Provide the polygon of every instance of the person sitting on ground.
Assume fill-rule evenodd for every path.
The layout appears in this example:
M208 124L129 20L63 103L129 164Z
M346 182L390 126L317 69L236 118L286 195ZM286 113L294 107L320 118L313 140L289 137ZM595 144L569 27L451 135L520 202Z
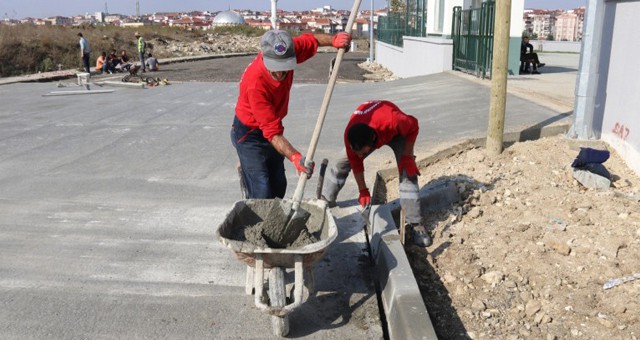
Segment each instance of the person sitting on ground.
M122 50L121 52L120 59L120 63L118 66L121 71L129 71L132 65L133 64L128 61L130 60L128 55L127 54L126 50Z
M419 196L418 177L420 173L415 162L414 146L419 130L418 120L414 117L403 112L392 102L384 100L375 100L362 103L351 116L344 133L344 142L346 149L346 155L336 161L332 166L325 179L322 192L322 198L331 206L335 206L338 193L344 185L349 173L352 169L359 192L358 201L363 208L371 204L371 195L366 185L364 173L364 159L375 150L387 145L392 149L395 155L399 173L399 191L400 203L405 212L408 231L412 234L412 243L422 247L429 247L432 242L431 236L421 222L422 218Z
M109 66L112 70L116 71L120 70L120 67L118 67L121 63L121 59L117 56L116 51L115 49L112 49L107 59L109 64Z
M145 62L147 67L149 71L157 71L159 68L159 64L158 60L154 57L153 57L151 53L148 53L148 56Z
M107 53L103 51L96 61L96 71L100 74L107 72L110 74L114 71L110 66L110 65L107 59Z
M521 45L520 61L521 61L520 73L535 74L540 74L537 68L545 66L545 63L540 63L537 53L533 53L533 45L529 43L529 38L524 35ZM532 64L533 70L534 71L530 71L529 64Z

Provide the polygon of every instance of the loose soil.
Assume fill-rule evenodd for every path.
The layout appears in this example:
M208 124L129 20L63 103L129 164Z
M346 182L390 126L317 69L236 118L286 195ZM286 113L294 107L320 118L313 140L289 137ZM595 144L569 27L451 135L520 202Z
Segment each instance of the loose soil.
M469 150L439 161L421 170L420 187L432 181L447 179L455 182L462 200L449 208L425 215L425 222L435 238L433 245L425 249L410 246L406 249L435 329L440 339L635 339L640 336L640 280L627 282L606 290L602 286L610 279L630 276L640 271L640 180L612 149L610 159L603 163L613 176L612 187L607 190L586 189L573 178L570 165L579 152L578 143L560 136L513 144L497 157L489 156L483 148Z

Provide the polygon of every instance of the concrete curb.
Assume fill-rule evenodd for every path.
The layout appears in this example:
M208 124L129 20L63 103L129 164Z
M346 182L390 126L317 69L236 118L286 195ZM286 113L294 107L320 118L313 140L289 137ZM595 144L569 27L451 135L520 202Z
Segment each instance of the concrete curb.
M400 242L400 237L388 205L376 205L371 207L369 215L369 226L370 244L375 264L377 283L381 293L381 298L387 321L387 326L390 339L438 339L428 314L403 246Z
M437 337L404 249L394 217L400 209L398 200L387 203L387 193L386 184L397 177L397 169L393 168L377 171L372 197L375 203L372 207L368 217L368 232L372 254L376 268L375 279L380 291L390 339L437 339ZM420 198L423 211L434 210L434 205L441 208L460 199L456 188L451 182L442 182L420 189ZM548 126L537 126L505 134L504 141L507 144L566 133L569 127L567 124ZM418 160L418 165L424 167L466 150L484 146L486 142L485 137L465 140L440 150L425 158Z

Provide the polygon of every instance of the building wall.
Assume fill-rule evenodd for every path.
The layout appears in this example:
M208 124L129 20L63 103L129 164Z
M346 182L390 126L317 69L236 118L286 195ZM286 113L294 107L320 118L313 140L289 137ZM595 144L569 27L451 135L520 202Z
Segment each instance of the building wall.
M440 35L446 38L451 38L451 33L453 14L453 8L457 6L463 6L463 0L429 0L427 3L427 35ZM441 19L440 15L444 15Z
M576 30L577 32L578 17L576 14L570 13L565 13L567 14L560 15L556 17L554 39L557 41L576 41L577 37Z
M401 78L405 78L438 73L452 69L453 41L449 39L430 37L423 38L419 37L410 37L404 36L403 47L399 47L378 41L375 44L375 60Z
M534 46L534 50L538 51L555 52L567 52L580 53L581 49L581 42L573 41L574 42L566 41L559 41L537 40L530 40L530 43Z
M600 105L604 107L603 113L601 138L609 143L622 157L635 172L640 176L640 95L640 83L637 72L629 72L633 70L638 70L638 62L637 57L640 53L640 39L630 38L631 32L637 32L638 20L640 13L640 1L605 1L605 17L599 71L600 80L597 87L596 106Z

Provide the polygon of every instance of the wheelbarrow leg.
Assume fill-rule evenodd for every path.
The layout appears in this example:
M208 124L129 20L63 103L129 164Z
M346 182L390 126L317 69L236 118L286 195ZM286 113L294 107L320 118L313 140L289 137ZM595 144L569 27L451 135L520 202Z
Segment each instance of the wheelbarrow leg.
M250 295L254 293L254 277L255 269L247 264L246 272L245 289L245 294Z
M285 307L286 303L286 293L284 277L285 268L281 267L274 267L270 270L269 279L269 291L270 307ZM288 315L280 316L272 315L272 324L274 335L279 336L286 336L289 331L289 320Z
M305 272L304 284L307 289L309 296L315 296L315 285L314 278L313 269L310 265Z

